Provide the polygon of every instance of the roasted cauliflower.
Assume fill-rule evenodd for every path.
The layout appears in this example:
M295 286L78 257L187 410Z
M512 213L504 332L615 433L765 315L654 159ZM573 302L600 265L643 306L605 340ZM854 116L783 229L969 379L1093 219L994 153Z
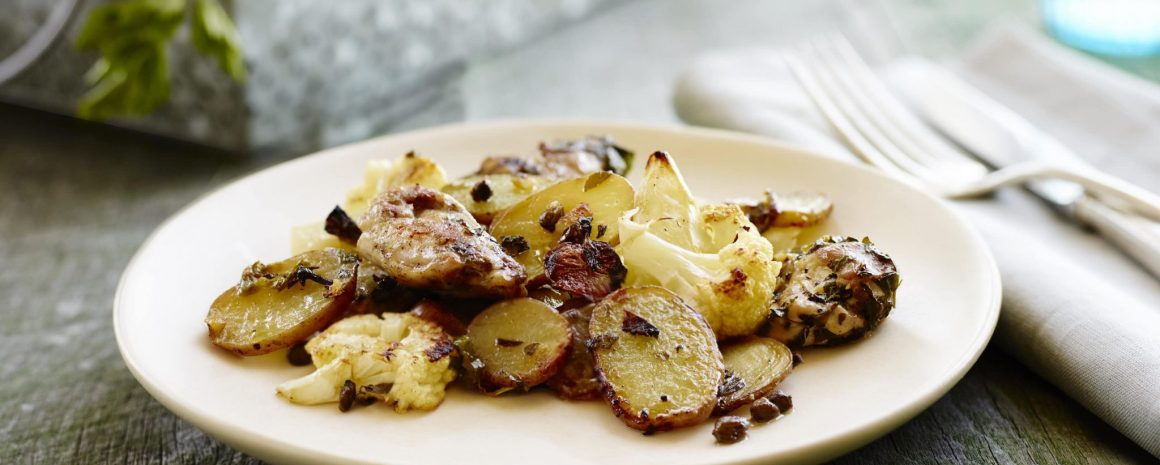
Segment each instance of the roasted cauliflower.
M643 185L637 195L636 209L626 213L619 221L619 244L616 249L628 270L625 286L659 285L676 293L703 315L719 339L754 334L766 320L781 264L773 259L773 249L737 205L721 204L698 204L692 196L679 171L666 153L658 152L651 156L646 165Z
M348 317L333 324L306 344L306 350L312 357L316 371L306 376L285 382L277 387L278 394L293 403L308 405L339 402L342 389L347 380L353 381L360 399L378 399L392 405L397 412L405 412L411 409L432 410L442 402L447 385L457 377L452 362L454 347L449 336L437 325L410 314L385 313L381 316L367 314Z

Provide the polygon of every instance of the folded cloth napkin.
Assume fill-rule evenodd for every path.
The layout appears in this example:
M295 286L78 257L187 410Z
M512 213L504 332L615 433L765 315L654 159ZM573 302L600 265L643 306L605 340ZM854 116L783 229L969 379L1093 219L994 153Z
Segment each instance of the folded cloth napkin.
M1103 240L1063 221L1021 190L1007 189L991 199L953 202L981 232L996 257L1004 285L1003 308L996 334L998 344L1154 455L1160 458L1160 283ZM985 32L964 55L948 65L967 79L1105 169L1160 192L1160 89L1058 46L1036 32L1014 23L1002 23ZM681 118L691 124L739 130L767 135L839 158L855 159L833 136L830 129L801 90L775 50L733 50L709 55L697 60L678 82L674 103Z

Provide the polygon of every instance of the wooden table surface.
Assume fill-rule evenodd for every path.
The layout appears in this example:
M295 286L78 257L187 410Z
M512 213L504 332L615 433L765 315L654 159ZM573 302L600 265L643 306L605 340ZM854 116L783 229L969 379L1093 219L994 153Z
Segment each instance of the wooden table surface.
M14 107L0 105L0 303L0 464L91 464L257 463L176 417L151 398L130 375L117 352L111 321L111 303L120 273L144 238L169 215L214 187L298 154L277 153L237 155ZM608 10L591 20L505 54L469 63L463 76L398 130L454 121L514 116L588 116L673 122L669 101L672 80L697 51L736 45L770 46L829 27L862 37L881 35L886 39L862 44L873 53L891 54L900 50L936 54L954 52L989 17L1000 12L1027 18L1030 2L1001 2L905 1L730 2L728 9L715 2L690 0L677 2L642 1ZM844 464L869 463L992 464L1154 463L1158 461L998 349L991 347L960 383L932 407L896 431L834 462Z

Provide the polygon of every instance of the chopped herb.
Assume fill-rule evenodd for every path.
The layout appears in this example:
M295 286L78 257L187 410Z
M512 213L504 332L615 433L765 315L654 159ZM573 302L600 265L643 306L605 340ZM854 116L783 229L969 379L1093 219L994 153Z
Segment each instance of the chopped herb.
M619 336L615 333L603 333L592 336L586 343L586 345L589 350L606 349L611 348L614 343L618 340Z
M533 356L541 344L537 342L533 342L524 346L523 351L528 356Z
M602 238L605 234L607 230L607 225L603 224L599 224L597 228L597 233L596 237L597 239Z
M724 397L737 392L744 388L746 386L746 382L732 371L730 370L726 370L722 381L718 388L717 393L718 397Z
M521 236L502 236L500 239L501 246L508 255L516 256L530 249L530 247L525 238Z
M640 336L655 337L659 337L659 329L645 319L630 311L626 311L622 323L622 331L631 334Z
M497 346L504 347L514 347L519 346L523 344L523 342L518 340L513 340L502 338L497 338L495 342Z

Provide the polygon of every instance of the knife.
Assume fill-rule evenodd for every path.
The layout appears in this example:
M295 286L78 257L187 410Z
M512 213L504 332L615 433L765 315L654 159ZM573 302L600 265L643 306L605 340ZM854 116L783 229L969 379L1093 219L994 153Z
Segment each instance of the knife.
M1098 171L1060 142L1040 130L1014 112L971 86L948 70L928 61L916 59L898 65L891 73L899 93L927 122L985 162L997 168L1007 167L1017 163L1036 160L1071 168L1102 178L1112 178ZM1060 179L1036 179L1027 183L1026 187L1067 219L1094 229L1160 279L1160 225L1139 216L1123 212L1124 205L1115 203L1115 199L1101 197L1098 201L1078 183Z

